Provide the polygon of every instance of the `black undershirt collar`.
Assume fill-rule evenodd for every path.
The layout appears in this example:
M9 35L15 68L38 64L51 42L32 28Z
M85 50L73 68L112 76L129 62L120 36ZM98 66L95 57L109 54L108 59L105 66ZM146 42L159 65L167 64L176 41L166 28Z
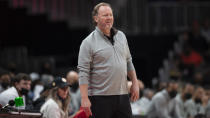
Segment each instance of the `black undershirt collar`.
M110 34L111 32L110 36L108 36L104 34L105 38L106 36L107 38L111 43L113 46L114 44L114 39L113 38L116 33L112 27L111 30Z

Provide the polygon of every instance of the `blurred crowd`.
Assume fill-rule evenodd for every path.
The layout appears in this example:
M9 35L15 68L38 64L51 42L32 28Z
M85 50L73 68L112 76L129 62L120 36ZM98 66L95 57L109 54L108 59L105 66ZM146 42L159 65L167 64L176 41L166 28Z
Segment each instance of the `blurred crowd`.
M78 80L78 72L75 70L69 70L69 72L67 72L65 77L54 76L51 72L48 64L46 64L41 74L35 72L29 73L31 74L21 73L14 73L5 69L1 68L0 71L0 103L1 107L3 107L8 104L10 100L14 100L18 97L22 97L24 105L17 108L33 112L42 112L46 118L57 117L64 118L72 116L78 111L79 111L80 105L80 94ZM57 113L56 114L57 111L61 111Z
M180 37L176 44L175 49L172 53L169 54L169 58L165 64L164 73L166 75L160 77L157 83L153 88L149 88L141 89L142 96L137 102L131 103L132 109L134 115L140 115L147 116L147 118L210 118L210 29L209 20L207 19L202 23L197 22L199 21L194 21L190 30L180 33Z

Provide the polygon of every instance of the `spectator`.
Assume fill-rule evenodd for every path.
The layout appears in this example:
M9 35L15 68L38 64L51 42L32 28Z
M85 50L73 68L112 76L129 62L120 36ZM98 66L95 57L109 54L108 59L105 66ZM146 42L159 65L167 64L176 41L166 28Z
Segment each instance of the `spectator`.
M194 117L198 114L205 114L205 109L202 104L202 98L204 95L204 89L201 87L197 87L197 89L196 89L192 99L188 100L185 105L186 107L187 118L188 117Z
M8 100L13 100L17 97L23 97L24 105L22 108L25 109L27 104L26 99L26 97L31 87L31 81L30 77L26 74L22 73L18 73L20 74L16 75L15 79L14 77L13 86L10 88L9 88L1 93L0 96L0 104L4 106L5 105L10 101Z
M11 84L11 79L9 74L10 73L4 70L3 70L1 71L0 72L0 93L5 90L9 88Z
M200 28L200 24L196 21L194 21L192 25L192 30L189 34L189 43L190 45L193 49L194 50L198 52L202 55L207 51L208 47L207 43L205 39L201 34Z
M206 109L206 117L209 118L210 118L210 100L209 98L208 103Z
M57 77L52 83L52 87L53 87L50 92L49 96L47 100L42 106L40 112L43 113L43 117L46 118L68 118L69 107L70 99L69 88L69 84L68 84L66 79L65 78Z
M193 50L192 49L187 43L185 46L184 44L184 48L183 52L180 57L181 57L181 64L180 66L183 72L183 74L182 74L184 79L186 80L184 81L188 81L193 82L193 80L192 79L196 68L198 68L201 64L202 62L203 64L203 59L201 55L195 51Z
M173 81L169 81L168 83L167 81L167 87L161 91L155 94L152 99L151 103L148 109L148 113L147 111L148 118L172 118L176 116L177 115L175 111L176 109L176 102L174 98L176 97L177 93L178 86L177 82Z
M77 72L75 71L71 71L67 73L67 78L66 76L67 80L67 81L70 85L71 83L70 93L71 93L70 95L71 99L70 106L71 112L70 110L71 114L70 112L71 115L75 113L79 110L81 104L80 102L81 98L80 93L78 79L79 77Z
M154 94L154 93L153 91L149 89L145 89L143 92L143 96L137 101L133 103L131 103L131 106L133 115L143 115L141 116L148 115L145 113L147 113L149 105L150 105L152 98Z
M43 91L44 87L43 83L41 81L39 74L35 72L31 72L33 73L30 73L30 76L32 80L32 84L31 91L32 97L30 98L34 100L32 101L36 101L36 99L40 97L40 93ZM47 83L46 86L48 86Z
M178 86L177 82L173 81L169 81L168 83L167 81L167 85L166 88L159 92L154 95L152 99L151 103L148 109L148 113L147 111L148 118L172 118L176 116L175 107L176 109L176 102L174 98L176 97L177 93Z
M40 97L38 98L33 102L34 110L39 111L40 111L41 106L45 103L46 100L49 95L51 88L52 90L52 84L51 86L52 82L51 84L47 85L44 86L44 90L40 93Z
M194 87L193 85L188 83L188 84L185 85L182 89L181 94L178 94L175 99L177 104L177 108L176 110L177 114L177 118L187 118L186 110L185 105L186 101L190 99L191 99L192 96L194 91Z
M183 53L182 52L181 56L182 64L183 62L184 66L189 67L189 66L198 67L203 61L203 59L201 55L192 49L189 45L185 45Z

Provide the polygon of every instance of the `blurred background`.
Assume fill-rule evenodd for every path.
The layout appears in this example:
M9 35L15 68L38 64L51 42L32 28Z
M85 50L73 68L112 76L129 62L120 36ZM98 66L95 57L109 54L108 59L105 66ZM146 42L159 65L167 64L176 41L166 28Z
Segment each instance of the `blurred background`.
M138 78L144 82L145 86L150 87L155 87L160 82L172 78L180 80L184 80L193 82L197 82L202 85L209 84L210 70L209 61L210 28L209 24L210 14L210 0L0 0L0 69L15 73L23 72L29 74L33 72L40 74L47 73L56 76L65 76L66 72L76 68L78 56L79 48L82 41L94 28L92 23L91 12L94 6L98 3L103 1L111 4L113 8L115 20L114 26L122 31L126 34L136 70ZM197 54L193 56L189 56L192 51Z

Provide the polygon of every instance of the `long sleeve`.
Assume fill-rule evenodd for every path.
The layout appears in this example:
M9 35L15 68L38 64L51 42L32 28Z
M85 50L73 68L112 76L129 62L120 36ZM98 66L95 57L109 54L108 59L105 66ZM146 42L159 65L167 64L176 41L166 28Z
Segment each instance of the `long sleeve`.
M181 110L180 112L181 108L180 103L177 101L176 100L175 109L176 117L179 118L184 118L184 116L181 116L184 114L181 114ZM182 112L184 112L183 110Z
M180 94L176 96L175 101L175 112L176 118L186 118L186 112L184 106L184 104L181 98L181 95Z
M126 39L126 46L127 58L126 56L127 64L127 71L135 70L132 60L132 58L128 44L126 36L123 34L124 36L125 41Z
M89 83L90 69L90 64L92 59L91 52L91 47L87 40L83 40L82 45L81 43L79 54L78 61L79 77L79 83L80 85L84 84L88 84Z
M155 104L155 109L157 110L158 116L160 118L171 118L168 113L169 113L168 108L167 109L168 104L166 100L165 99L157 98Z
M189 100L185 103L186 111L187 115L188 115L192 117L194 117L196 114L197 113L195 104L194 104L192 100L193 99Z

